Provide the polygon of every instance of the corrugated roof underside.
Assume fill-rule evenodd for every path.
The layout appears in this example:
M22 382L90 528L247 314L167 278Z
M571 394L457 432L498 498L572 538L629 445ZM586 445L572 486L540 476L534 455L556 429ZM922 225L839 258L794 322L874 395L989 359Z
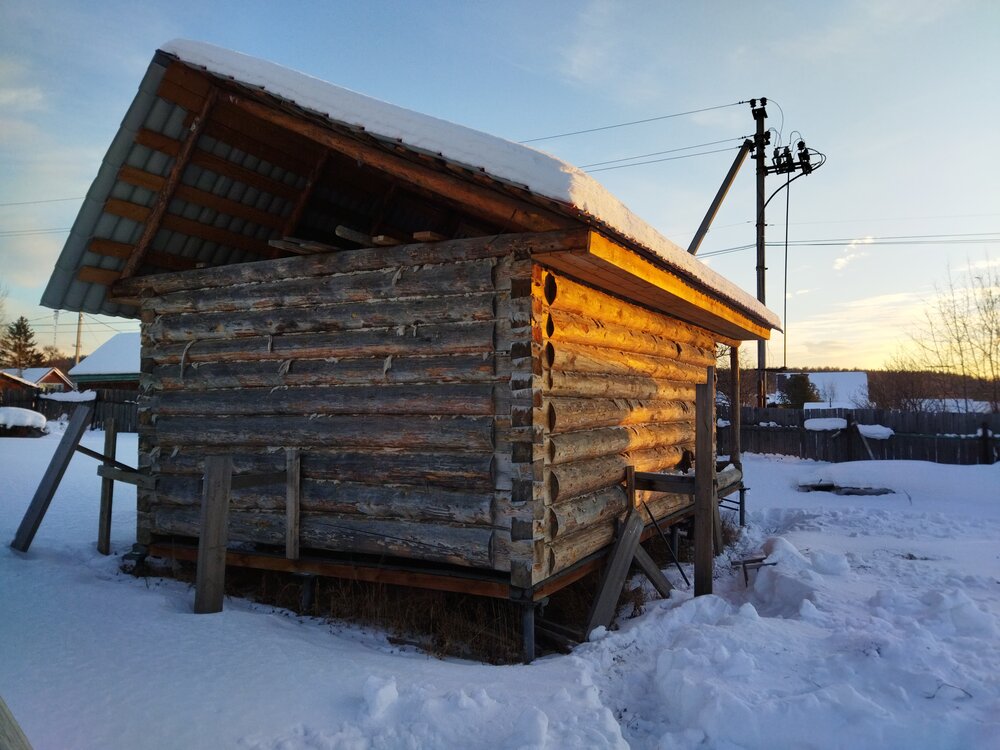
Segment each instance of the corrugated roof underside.
M120 272L126 259L93 253L88 248L91 239L98 238L134 246L143 234L144 223L107 211L108 200L151 208L157 196L154 191L128 183L118 177L123 167L131 167L159 177L166 177L174 164L174 155L135 142L140 130L152 132L182 143L191 112L155 95L167 64L154 59L85 199L42 298L41 304L53 308L136 318L136 308L107 300L106 285L81 281L76 275L83 265ZM285 217L292 211L292 201L268 193L189 161L182 174L181 184L257 209L275 217ZM257 253L160 227L150 244L149 251L185 259L193 265L213 266L261 259ZM174 197L168 206L167 214L259 241L263 245L279 234L273 229ZM197 142L197 153L215 157L298 191L307 179L205 134Z

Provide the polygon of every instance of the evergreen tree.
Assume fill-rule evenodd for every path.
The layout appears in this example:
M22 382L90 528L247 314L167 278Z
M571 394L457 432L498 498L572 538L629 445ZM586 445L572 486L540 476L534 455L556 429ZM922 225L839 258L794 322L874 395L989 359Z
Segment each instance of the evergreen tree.
M805 403L820 401L820 395L807 374L794 374L787 377L781 387L781 395L783 403L792 408L801 409Z
M26 368L39 366L42 362L42 356L36 347L34 333L25 317L21 316L15 321L7 325L3 334L0 338L0 362L6 367L22 370Z

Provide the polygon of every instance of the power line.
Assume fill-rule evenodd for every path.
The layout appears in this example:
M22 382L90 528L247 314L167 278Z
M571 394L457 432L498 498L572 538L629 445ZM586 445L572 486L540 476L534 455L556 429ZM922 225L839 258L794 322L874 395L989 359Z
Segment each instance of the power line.
M739 146L731 147L677 156L631 163L613 166L603 167L597 169L587 170L588 173L594 173L650 164L658 163L719 153L736 150L740 148Z
M524 144L608 130L663 120L740 105L747 102L740 101L727 104L719 105L664 115L632 121L563 133L519 141L519 143Z
M993 243L1000 243L1000 232L990 232L988 233L968 233L945 235L908 235L879 237L823 238L808 240L789 241L789 246L812 247L840 247L846 244L856 243L860 246L867 245L947 245ZM728 254L756 247L756 243L751 243L703 253L700 257L708 257ZM765 244L770 247L783 247L785 242L769 242Z
M730 138L688 146L669 149L667 150L598 162L581 165L578 165L580 169L587 169L594 167L646 158L649 157L689 150L726 143L737 140L745 140L747 136L742 136L735 138Z
M78 197L59 198L51 199L45 199L29 201L0 203L0 207L22 206L72 201L79 200L83 200L85 196Z
M63 233L71 231L70 227L64 228L55 228L12 230L0 230L0 237L13 237L28 236L44 234Z

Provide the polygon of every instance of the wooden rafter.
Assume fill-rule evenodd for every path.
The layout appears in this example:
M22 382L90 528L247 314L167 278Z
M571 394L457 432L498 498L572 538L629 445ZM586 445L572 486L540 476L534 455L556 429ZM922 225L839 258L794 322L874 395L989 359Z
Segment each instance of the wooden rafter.
M323 173L328 157L328 153L325 149L310 171L305 183L282 229L282 236L288 236L292 235L302 216L315 187Z
M253 116L280 126L386 173L404 182L448 196L466 205L470 211L486 216L511 231L523 230L544 231L574 226L576 222L485 186L476 184L457 176L415 163L409 159L303 118L252 99L234 94L226 94L225 101Z
M217 89L212 88L206 98L197 118L191 126L170 170L166 176L164 183L157 195L145 224L144 228L133 253L126 262L121 272L122 279L133 276L140 267L151 245L176 189L179 184L184 170L199 138L217 97Z
M256 224L278 230L283 227L284 221L281 217L240 202L228 199L188 185L182 184L176 187L174 197L185 202L208 208L229 216L241 218ZM156 192L161 190L166 178L126 165L121 168L118 175L119 180Z
M190 163L222 176L231 178L267 193L289 200L294 200L299 192L294 186L273 179L221 157L196 149L190 158ZM180 141L147 129L141 129L136 136L135 143L172 156L179 153L181 145Z

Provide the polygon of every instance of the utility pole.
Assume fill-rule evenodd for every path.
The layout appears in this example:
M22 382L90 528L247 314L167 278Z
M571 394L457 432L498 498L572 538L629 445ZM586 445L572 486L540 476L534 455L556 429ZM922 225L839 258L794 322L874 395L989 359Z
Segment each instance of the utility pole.
M751 99L751 107L756 126L754 141L754 156L756 164L756 250L757 254L756 274L757 300L766 305L765 280L766 274L765 253L765 178L768 173L765 148L769 142L769 134L765 127L767 98ZM757 407L766 407L766 342L762 338L757 345Z
M78 315L77 330L75 350L75 364L79 364L80 360L81 340L82 333L83 315L82 310Z

